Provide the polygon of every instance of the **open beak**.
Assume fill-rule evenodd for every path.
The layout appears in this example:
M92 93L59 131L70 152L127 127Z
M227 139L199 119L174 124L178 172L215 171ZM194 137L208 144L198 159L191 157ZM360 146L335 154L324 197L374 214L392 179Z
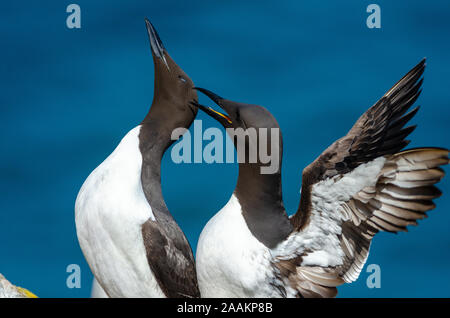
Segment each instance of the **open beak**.
M157 58L161 59L167 68L169 69L169 67L165 57L164 52L165 50L162 42L156 30L148 19L146 17L145 21L148 34L151 47L153 55Z
M192 104L192 105L199 108L207 114L212 117L218 121L225 127L231 127L232 125L232 121L230 117L226 114L215 110L213 108L204 106L195 101L190 103ZM197 90L201 92L207 96L219 106L223 109L224 109L221 102L223 98L208 90L202 88L194 87L193 89Z

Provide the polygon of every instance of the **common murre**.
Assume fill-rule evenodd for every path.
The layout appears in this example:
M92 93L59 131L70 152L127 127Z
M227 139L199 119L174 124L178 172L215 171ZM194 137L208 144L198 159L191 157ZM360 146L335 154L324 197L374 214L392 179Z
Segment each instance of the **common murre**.
M337 293L337 286L356 281L367 259L372 238L379 231L395 232L406 231L407 225L417 225L417 220L427 217L425 212L435 207L432 199L439 197L441 193L434 185L445 175L439 166L448 164L448 150L440 148L419 148L401 151L410 142L404 139L414 130L415 126L403 128L418 111L418 107L406 113L419 97L425 63L424 59L390 89L380 100L360 117L347 135L336 141L303 171L301 197L299 208L293 216L288 217L282 201L281 180L282 141L280 132L278 147L271 147L269 141L265 146L279 152L279 170L272 174L262 174L260 170L262 163L240 163L237 185L230 200L208 223L203 230L199 239L196 256L199 285L202 297L334 297ZM207 90L198 88L224 110L224 114L194 102L195 105L217 120L226 128L258 129L265 128L279 129L277 122L267 110L259 106L238 103L222 98ZM251 144L251 139L247 139L245 151L259 147L259 143Z
M77 233L80 245L86 259L99 284L110 297L199 297L194 260L191 248L185 236L169 212L162 195L161 184L161 160L166 149L175 141L171 139L171 132L178 127L189 127L196 116L197 110L188 103L197 99L192 80L173 60L166 51L155 29L146 18L146 25L151 47L155 71L154 96L151 108L141 124L131 130L123 139L111 155L93 171L83 184L76 201L75 214Z

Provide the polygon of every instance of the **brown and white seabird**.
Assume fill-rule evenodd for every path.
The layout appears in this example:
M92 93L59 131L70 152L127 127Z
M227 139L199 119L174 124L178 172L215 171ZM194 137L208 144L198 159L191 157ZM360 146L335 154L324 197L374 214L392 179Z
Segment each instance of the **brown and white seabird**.
M165 203L161 188L161 160L166 149L175 141L171 139L172 130L181 127L189 128L198 111L188 103L198 99L192 81L167 53L155 29L147 19L146 24L151 46L155 71L154 96L152 105L144 120L127 134L109 157L89 175L82 187L76 200L75 213L77 233L80 245L86 259L97 280L109 297L198 297L199 293L192 250L185 236L171 215Z
M279 151L279 168L274 174L262 174L260 168L265 165L258 159L257 163L239 162L239 174L236 187L229 201L208 223L202 231L198 244L196 257L199 286L202 297L333 297L337 295L337 286L356 281L367 259L372 238L379 231L393 232L406 231L408 225L417 225L417 220L425 218L427 211L436 207L432 201L442 194L434 185L445 175L439 166L448 164L448 150L439 148L419 148L402 150L409 142L406 138L416 126L404 128L408 121L417 113L418 107L406 113L419 97L425 65L424 59L398 82L374 105L365 112L346 135L332 144L313 162L303 170L301 197L298 211L289 218L282 202L281 175L282 140L280 132L278 146L274 148L268 140L265 146L273 152ZM263 107L234 102L223 98L207 90L199 88L227 113L219 113L211 108L195 104L220 122L225 128L260 129L280 128L275 118ZM245 150L260 147L260 143L246 137Z

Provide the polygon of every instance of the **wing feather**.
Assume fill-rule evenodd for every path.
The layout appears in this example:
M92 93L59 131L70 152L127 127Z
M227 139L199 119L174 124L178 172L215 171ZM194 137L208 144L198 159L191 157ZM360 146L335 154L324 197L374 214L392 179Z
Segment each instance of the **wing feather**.
M419 106L408 112L409 108L415 103L420 94L423 81L422 75L425 67L424 59L398 82L376 103L359 118L348 134L331 145L312 163L304 169L300 205L296 214L290 218L295 230L287 241L285 250L295 254L289 259L285 255L279 258L284 262L295 261L286 281L303 297L329 297L337 294L336 286L353 281L357 279L368 257L372 238L379 231L394 232L407 231L407 226L417 225L417 220L425 218L427 212L435 207L433 200L442 194L434 185L442 179L444 172L439 166L448 164L448 150L439 148L420 148L401 151L409 142L405 138L414 130L415 126L404 127L417 112Z
M178 244L174 241L165 233L164 229L160 228L154 221L149 220L142 225L142 233L147 255L147 259L150 267L160 287L168 298L195 298L200 297L200 293L198 287L195 265L192 253L187 242L182 242L182 244Z

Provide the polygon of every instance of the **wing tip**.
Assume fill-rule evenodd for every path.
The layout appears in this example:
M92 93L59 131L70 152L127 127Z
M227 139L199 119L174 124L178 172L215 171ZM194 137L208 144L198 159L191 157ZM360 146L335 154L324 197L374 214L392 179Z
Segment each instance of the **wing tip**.
M446 155L448 157L450 150L446 148L440 147L416 147L412 148L406 149L400 152L395 154L395 156L411 152L417 152L422 151L426 152L433 151L442 152L442 155Z

